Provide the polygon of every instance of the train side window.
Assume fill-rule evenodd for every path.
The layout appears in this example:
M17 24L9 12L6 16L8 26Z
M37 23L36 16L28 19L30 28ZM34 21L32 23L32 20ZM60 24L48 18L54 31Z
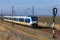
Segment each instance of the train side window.
M16 21L16 18L13 19Z
M10 18L9 19L10 21Z
M10 21L10 18L9 19Z
M6 17L3 18L6 19Z
M25 22L30 23L30 19L28 17L26 20L25 18Z
M18 20L16 21L19 21L19 17Z
M13 20L11 17L10 20Z
M9 19L12 20L12 18Z
M9 19L9 18L8 17L8 19Z
M24 22L24 18L19 18L20 23L21 22Z
M7 19L9 19L8 17Z
M19 18L14 18L15 21L19 21Z
M9 17L8 19L10 19Z
M11 21L11 18L10 19Z
M7 17L6 18L7 20Z

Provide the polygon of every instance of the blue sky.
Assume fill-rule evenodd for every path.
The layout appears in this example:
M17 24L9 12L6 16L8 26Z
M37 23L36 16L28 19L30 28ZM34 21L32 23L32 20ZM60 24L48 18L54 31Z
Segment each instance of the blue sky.
M6 9L6 10L11 9L11 6L14 5L15 7L16 8L21 7L19 8L31 7L33 6L39 8L45 8L43 7L50 8L52 6L57 6L59 9L60 5L59 7L60 3L60 0L0 0L0 10L3 9L3 10ZM44 12L44 14L45 14L45 13ZM59 13L59 15L60 15L60 14Z
M0 0L0 6L12 6L10 5L18 6L16 5L21 6L34 6L32 5L37 6L45 6L56 5L60 4L60 0Z

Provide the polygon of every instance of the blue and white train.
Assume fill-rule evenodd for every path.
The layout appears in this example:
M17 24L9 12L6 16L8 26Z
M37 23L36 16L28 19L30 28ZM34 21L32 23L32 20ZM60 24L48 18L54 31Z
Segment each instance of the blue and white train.
M12 22L12 19L14 23L25 25L32 27L38 27L38 17L28 16L12 16L14 17L10 16L4 16L4 20L10 22Z

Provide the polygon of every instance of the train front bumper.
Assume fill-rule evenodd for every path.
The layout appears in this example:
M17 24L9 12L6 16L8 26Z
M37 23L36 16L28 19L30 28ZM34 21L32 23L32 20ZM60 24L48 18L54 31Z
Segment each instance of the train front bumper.
M39 25L35 23L30 25L33 26L31 27L37 28L38 26Z

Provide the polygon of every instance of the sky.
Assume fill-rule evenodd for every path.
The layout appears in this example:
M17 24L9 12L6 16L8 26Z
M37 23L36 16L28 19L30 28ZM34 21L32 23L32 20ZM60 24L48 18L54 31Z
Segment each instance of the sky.
M57 7L59 11L60 11L59 7L60 8L60 0L0 0L0 10L4 10L5 11L5 10L11 9L12 4L15 7L15 10L16 8L28 8L28 7L32 7L33 5L38 11L39 12L38 15L40 12L39 12L39 8L42 9L42 12L41 13L42 13L42 15L46 15L47 13L49 16L50 14L49 11L53 10L51 9L51 7L53 8L53 7ZM45 10L47 10L48 12L45 13ZM60 15L58 11L58 15ZM50 9L49 8L50 8ZM49 10L49 11L48 10ZM48 14L49 13L49 14Z

